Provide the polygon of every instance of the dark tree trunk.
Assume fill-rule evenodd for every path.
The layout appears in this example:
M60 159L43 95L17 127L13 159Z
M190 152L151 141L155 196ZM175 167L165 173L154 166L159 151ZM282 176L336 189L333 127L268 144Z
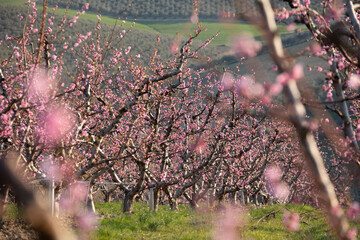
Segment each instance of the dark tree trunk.
M169 204L171 208L171 210L173 210L177 211L178 209L178 205L176 199L174 199L171 193L168 188L169 187L165 187L164 190L164 192L168 197Z
M157 212L158 211L159 199L159 195L160 189L156 188L155 187L153 195L153 199L154 203L153 201L154 206L153 207L153 211Z
M133 205L135 197L134 195L129 192L130 193L125 193L125 195L123 201L123 213L132 213L133 209Z

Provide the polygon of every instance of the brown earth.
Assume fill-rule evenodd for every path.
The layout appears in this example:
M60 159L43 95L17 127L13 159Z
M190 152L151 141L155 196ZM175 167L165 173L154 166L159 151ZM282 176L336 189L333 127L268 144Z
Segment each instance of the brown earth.
M3 219L3 220L0 224L0 240L34 240L38 239L38 235L36 231L23 219Z

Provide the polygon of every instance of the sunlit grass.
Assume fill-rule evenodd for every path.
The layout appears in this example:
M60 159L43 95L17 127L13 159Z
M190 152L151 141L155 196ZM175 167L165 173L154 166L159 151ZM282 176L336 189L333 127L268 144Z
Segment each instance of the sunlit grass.
M0 0L0 4L4 4L19 5L23 5L27 4L27 0Z
M229 40L236 35L244 32L249 33L255 37L261 36L261 31L252 25L244 22L234 22L230 23L226 22L210 21L201 22L203 28L207 28L207 31L203 31L197 39L201 41L205 41L217 33L220 34L210 43L213 45L230 45ZM197 26L197 24L193 24L188 21L181 21L163 20L159 21L153 20L155 21L142 21L136 22L134 28L140 30L163 34L173 35L171 36L179 35L186 38L193 33ZM10 4L15 5L26 4L27 0L0 0L0 4ZM96 14L88 12L78 18L97 22L98 20ZM108 16L101 16L101 22L111 26L116 23L116 19ZM288 33L284 25L279 25L279 31L282 35ZM75 16L78 11L77 10L69 9L66 14L69 16ZM127 21L122 25L125 29L133 26L132 21ZM61 15L65 14L66 9L58 8L55 13ZM38 3L37 8L41 10L42 5ZM118 25L123 24L121 20L117 22ZM51 7L49 7L49 12L51 12Z
M111 204L97 203L98 212L103 216L99 228L94 236L94 239L106 240L111 239L211 239L214 235L215 226L218 224L217 219L223 212L214 211L210 212L198 211L192 211L188 206L181 206L180 211L176 212L172 211L166 206L160 206L158 213L151 212L146 204L136 204L134 208L134 213L129 215L125 215L121 213L121 203L109 203ZM276 239L334 239L334 234L330 232L324 215L322 211L309 206L301 205L285 204L287 205L276 205L257 208L258 207L248 207L240 218L244 220L245 225L238 227L239 231L238 234L241 239L257 239L261 240ZM301 219L299 231L294 232L290 232L282 225L282 216L287 211L295 212L299 214Z
M187 205L179 205L179 211L173 211L167 206L160 205L158 212L149 211L149 204L135 203L133 214L122 214L122 202L112 202L110 203L96 203L96 208L100 219L98 228L93 231L92 240L135 239L212 239L216 230L221 226L221 221L224 211L220 210L205 211L204 209L198 211L194 211ZM307 239L314 239L321 240L336 239L334 234L327 224L326 217L323 211L306 205L284 204L279 204L270 206L260 207L251 206L247 207L238 216L243 225L234 226L238 231L239 239L267 240L290 239L298 240ZM282 217L285 212L291 212L300 214L300 229L295 232L290 232L282 225ZM22 214L14 203L7 206L7 218L13 219L22 218ZM360 223L351 221L351 226L360 229Z
M93 238L101 240L120 239L192 239L211 239L212 234L211 229L211 215L202 215L192 211L186 206L180 206L180 211L172 211L166 206L159 206L158 212L154 212L150 211L148 205L142 204L135 204L134 211L131 215L121 213L121 203L111 203L107 204L99 203L96 206L102 218L100 222L100 226Z

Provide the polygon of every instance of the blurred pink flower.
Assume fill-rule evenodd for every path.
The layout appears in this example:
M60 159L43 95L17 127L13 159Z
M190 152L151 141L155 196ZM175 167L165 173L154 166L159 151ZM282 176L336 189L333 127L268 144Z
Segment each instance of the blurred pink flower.
M62 140L65 136L72 128L74 124L74 120L73 113L69 110L61 106L54 106L46 111L42 118L42 130L41 134L51 143L57 143Z
M179 48L178 42L177 41L173 41L171 45L170 46L170 51L174 54L176 54L178 52Z
M294 32L296 29L296 24L293 22L286 25L286 27L287 31L292 32Z
M198 153L202 153L207 145L206 140L202 138L198 138L195 143L191 146L190 145L190 150L193 151L197 152Z
M216 225L217 227L214 233L214 239L217 240L236 240L240 239L238 235L238 229L241 224L243 224L241 220L242 218L243 220L243 212L238 208L230 207L226 207L224 212L222 216L219 217Z
M290 76L292 79L297 80L298 80L304 77L303 67L302 64L295 64L293 68L292 69Z
M359 75L355 74L350 74L348 81L348 83L347 83L350 89L357 90L360 86L360 79Z
M198 23L199 20L197 14L193 13L190 18L191 23L196 24L194 23Z
M222 76L221 80L221 84L223 88L224 91L229 90L233 88L234 86L234 77L231 73L227 72L225 72Z
M281 180L282 174L282 172L280 168L276 166L273 165L269 167L265 170L265 179L270 182L273 183Z
M43 69L38 69L34 70L32 78L30 79L29 88L29 96L34 97L41 98L46 100L50 97L53 90L55 86L53 79L47 75L47 72Z
M59 164L55 163L50 160L45 160L41 165L41 167L44 171L46 174L46 178L50 180L51 179L53 179L57 181L61 180L63 177L63 175L61 171L59 171L60 167Z
M240 59L244 57L254 57L261 48L262 47L261 43L255 40L252 35L248 34L249 33L245 33L234 37L231 41L231 48L234 53L236 57Z
M298 213L295 213L285 212L282 218L283 226L288 230L291 232L298 231L300 228L300 217Z
M279 74L278 75L276 78L276 82L283 85L288 84L286 83L290 80L290 76L287 72L283 72Z
M349 239L355 239L358 233L358 232L357 228L351 228L347 233L346 237Z
M311 50L316 56L320 55L320 54L322 50L322 48L320 44L316 43L315 43L311 45Z
M79 224L80 229L86 232L90 232L90 231L94 230L94 229L97 225L97 219L96 215L90 212L86 212L86 213L79 216L78 217L77 219Z
M277 182L271 186L273 188L270 190L270 194L271 192L275 198L282 202L285 202L288 197L290 193L289 188L287 184L283 182Z
M244 75L246 76L242 76L236 83L235 90L237 93L238 94L247 97L249 97L249 89L253 81L251 77L252 76Z
M275 83L271 85L269 89L269 93L272 95L277 95L282 91L283 87L283 85L279 83Z
M76 202L82 202L86 200L88 193L88 187L85 183L81 182L75 182L75 183L71 185L70 190L70 195L72 200Z
M270 167L266 169L264 174L266 183L266 188L269 193L270 194L277 199L282 202L286 201L290 193L290 192L289 188L287 184L281 180L282 174L282 173L281 169L275 166L270 166Z
M357 202L353 202L351 206L348 209L347 214L348 218L352 219L354 220L360 213L360 204Z

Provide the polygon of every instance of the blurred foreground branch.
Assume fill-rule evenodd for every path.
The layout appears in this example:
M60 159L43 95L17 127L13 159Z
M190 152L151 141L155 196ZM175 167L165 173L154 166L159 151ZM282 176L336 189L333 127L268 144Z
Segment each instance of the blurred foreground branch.
M295 79L290 78L284 86L284 94L287 99L287 104L289 109L290 119L297 131L305 155L316 182L321 190L321 195L326 205L330 221L340 240L341 239L352 239L348 237L349 225L345 215L339 204L334 188L326 171L324 163L311 130L309 122L306 118L306 111L304 106L301 102L301 96L296 83ZM273 59L279 67L280 72L285 73L291 73L293 65L287 59L285 55L280 37L277 33L277 28L274 17L274 13L268 0L259 0L259 5L264 17L264 20L261 24Z
M18 154L14 153L10 153L8 156L0 158L0 185L5 185L9 186L14 193L19 202L23 205L24 213L27 219L38 232L41 240L65 240L61 233L59 228L56 224L55 220L40 206L35 197L33 193L25 186L17 175L14 170L10 165L11 162L15 162Z

